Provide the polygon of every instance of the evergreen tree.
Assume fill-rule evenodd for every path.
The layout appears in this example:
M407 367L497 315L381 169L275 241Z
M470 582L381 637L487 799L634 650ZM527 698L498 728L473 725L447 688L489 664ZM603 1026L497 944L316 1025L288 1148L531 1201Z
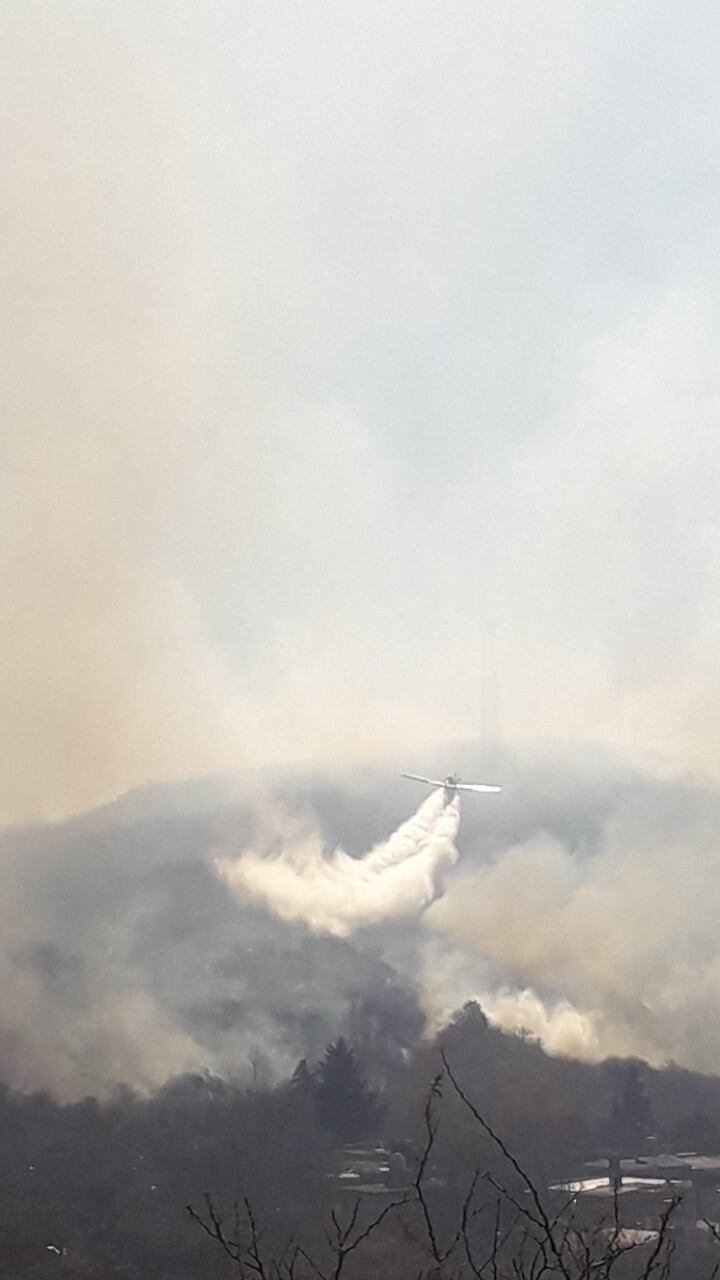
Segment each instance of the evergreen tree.
M375 1094L368 1089L352 1049L342 1037L327 1047L324 1058L318 1069L318 1110L320 1121L331 1137L338 1142L357 1140L368 1136L379 1119L379 1110Z
M646 1090L639 1062L630 1060L622 1065L622 1071L618 1091L611 1108L610 1121L611 1137L616 1145L633 1147L639 1151L653 1124L652 1104Z
M303 1059L299 1060L294 1070L290 1080L290 1088L293 1093L299 1096L306 1097L312 1097L315 1091L316 1085L316 1080L308 1065L307 1059Z

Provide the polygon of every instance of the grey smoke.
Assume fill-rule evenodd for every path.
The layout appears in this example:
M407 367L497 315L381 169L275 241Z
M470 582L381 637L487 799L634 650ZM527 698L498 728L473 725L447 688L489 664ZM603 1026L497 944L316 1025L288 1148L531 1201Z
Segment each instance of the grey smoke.
M251 843L265 820L268 802L256 788L231 783L151 790L130 796L105 810L61 824L9 832L0 837L3 929L0 947L0 1077L21 1088L48 1087L64 1098L111 1090L118 1081L150 1089L177 1072L210 1070L234 1077L275 1080L290 1072L300 1057L319 1058L328 1041L342 1033L374 1042L373 1069L380 1071L419 1037L424 1021L413 989L372 946L358 949L346 942L309 937L306 930L276 921L264 911L239 905L214 873L213 854L231 831L235 844ZM299 795L286 794L286 810L306 811L310 803L299 786Z
M454 944L449 949L436 938L435 999L446 980L445 1003L477 994L493 1020L510 1030L526 1029L554 1050L596 1058L611 1054L635 1053L657 1063L672 1059L707 1071L720 1068L720 1038L713 1012L720 994L720 953L715 926L720 849L716 836L720 803L717 792L654 781L635 771L617 769L604 777L601 758L597 776L578 777L577 767L560 768L550 780L546 770L528 774L526 784L538 799L544 782L556 796L559 782L564 796L562 810L555 804L530 826L521 820L488 855L474 859L465 843L465 857L446 896L428 911L426 925ZM474 972L467 950L478 962Z
M423 913L359 929L347 940L315 936L300 922L287 924L259 905L238 900L217 876L212 862L219 849L257 849L271 808L313 830L327 848L343 843L356 858L402 819L408 797L405 783L371 771L277 777L275 794L254 778L136 791L110 807L64 823L7 831L0 837L0 1077L21 1088L48 1087L67 1097L110 1090L118 1080L151 1089L176 1072L208 1069L249 1079L278 1080L303 1056L313 1059L341 1032L372 1048L373 1070L380 1074L405 1051L469 998L479 997L491 1020L510 1031L525 1030L554 1051L595 1058L611 1053L633 1053L713 1071L720 1069L716 1009L720 955L716 928L720 800L715 792L659 782L604 751L584 750L556 756L511 756L496 762L507 791L500 797L465 805L458 840L460 859L448 874L445 896ZM473 773L477 748L467 743L444 755Z
M661 754L675 776L718 776L718 446L717 27L715 6L547 5L449 0L283 5L274 0L204 2L4 4L0 86L4 139L1 498L0 821L71 814L145 782L289 761L366 760L427 754L441 736L474 734L488 716L478 637L495 623L499 718L510 741L593 741Z

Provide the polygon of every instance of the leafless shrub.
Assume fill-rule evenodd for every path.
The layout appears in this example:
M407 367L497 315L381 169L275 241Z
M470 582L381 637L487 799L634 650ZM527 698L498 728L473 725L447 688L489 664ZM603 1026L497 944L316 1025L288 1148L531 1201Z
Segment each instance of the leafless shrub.
M575 1221L574 1197L559 1208L550 1208L532 1176L475 1105L442 1052L442 1070L430 1085L423 1112L425 1138L411 1186L398 1198L389 1201L378 1211L370 1212L370 1201L360 1196L344 1214L333 1208L325 1225L313 1224L312 1241L293 1238L278 1252L264 1249L264 1238L247 1198L235 1204L232 1230L227 1226L209 1194L205 1194L202 1213L187 1205L189 1215L235 1265L242 1280L341 1280L352 1259L358 1276L381 1276L389 1280L605 1280L670 1280L675 1249L672 1227L679 1200L674 1198L664 1207L650 1236L639 1241L621 1227L617 1196L614 1201L612 1218L588 1230ZM479 1165L469 1173L465 1192L458 1197L451 1229L438 1223L429 1175L440 1123L438 1110L447 1086L508 1169L507 1181ZM379 1230L395 1221L397 1241L405 1240L409 1248L393 1254L393 1262L380 1265L370 1246L380 1234L385 1245L390 1237ZM720 1229L708 1222L709 1233L720 1245ZM708 1274L707 1280L717 1280L720 1262Z

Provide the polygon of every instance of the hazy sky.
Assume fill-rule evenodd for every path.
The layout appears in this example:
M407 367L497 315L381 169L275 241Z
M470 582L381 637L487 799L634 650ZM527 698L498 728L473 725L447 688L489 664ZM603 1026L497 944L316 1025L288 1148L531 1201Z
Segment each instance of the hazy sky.
M2 619L0 654L0 818L45 817L89 805L140 781L287 760L399 756L416 769L431 741L484 733L496 710L506 744L528 739L589 740L655 754L659 768L717 779L720 700L718 462L720 15L715 4L434 1L123 0L3 0L0 50L3 408L0 508Z

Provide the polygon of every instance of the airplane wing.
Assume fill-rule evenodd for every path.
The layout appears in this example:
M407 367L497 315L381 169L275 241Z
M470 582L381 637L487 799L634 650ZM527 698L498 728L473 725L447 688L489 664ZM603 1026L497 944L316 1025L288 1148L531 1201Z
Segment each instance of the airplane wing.
M413 775L408 773L404 773L400 776L412 780L420 781L429 785L436 786L442 786L444 785L443 781L430 779L419 775Z
M479 783L457 783L453 789L464 791L468 791L480 793L494 793L501 792L503 788L499 785Z

